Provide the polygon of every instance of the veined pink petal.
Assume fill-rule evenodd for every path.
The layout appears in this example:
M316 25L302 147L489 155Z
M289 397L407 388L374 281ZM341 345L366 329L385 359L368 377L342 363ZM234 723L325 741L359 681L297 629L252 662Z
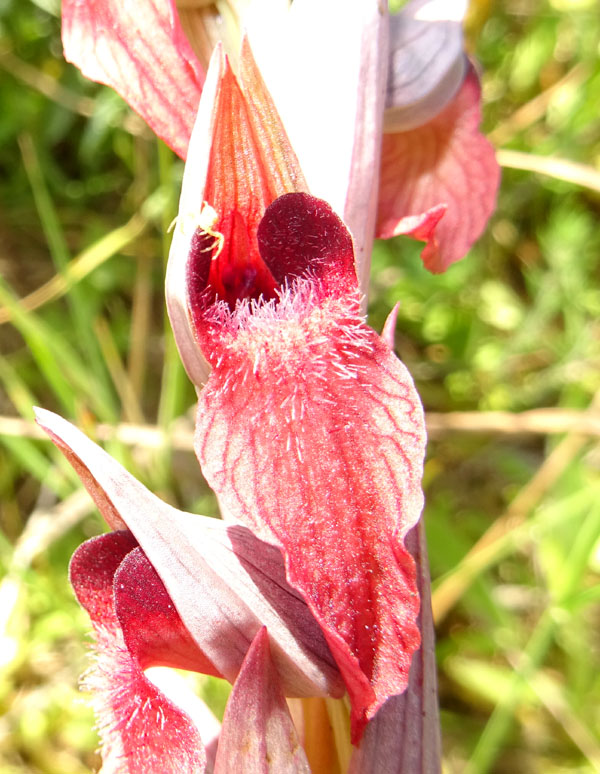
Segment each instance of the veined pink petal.
M69 423L51 412L36 409L37 420L74 467L106 517L112 520L118 513L118 523L127 525L158 574L192 638L217 671L233 683L252 640L262 625L267 625L271 634L273 653L286 694L299 696L322 695L340 696L343 692L340 676L318 625L301 596L286 581L282 556L279 549L263 542L242 526L229 526L217 520L176 510L154 496L105 452Z
M300 745L269 651L269 641L266 629L261 629L257 634L246 656L228 702L223 723L215 765L214 774L230 774L237 771L246 774L311 774L305 754Z
M62 0L62 33L65 58L77 66L87 78L112 86L167 144L182 157L186 157L188 144L195 118L204 77L202 69L181 28L174 0Z
M480 89L476 73L471 69L455 99L433 120L415 130L384 135L383 146L377 236L384 238L405 234L428 239L422 255L425 266L434 273L445 271L449 265L463 257L482 232L494 208L500 175L493 148L479 131L480 117ZM434 231L425 234L415 229L414 217L420 213L437 212L440 205L448 208Z
M353 706L353 737L357 741L366 722L387 698L406 689L411 656L420 642L415 622L419 606L413 561L403 545L404 534L418 521L422 505L420 479L424 448L424 426L421 406L410 376L385 343L360 318L356 279L347 255L346 228L325 203L303 194L288 194L269 207L259 230L260 252L280 283L279 298L239 303L233 311L221 303L217 311L207 307L198 327L199 343L215 366L200 396L197 416L196 449L204 474L217 495L223 511L244 521L266 539L275 541L284 548L288 581L301 592L319 621L348 688ZM307 257L303 276L285 248ZM281 276L277 276L277 245L282 251Z
M132 550L139 551L130 533L118 532L101 536L82 545L74 555L71 565L71 579L79 599L89 612L96 632L95 664L85 678L85 686L91 690L102 742L103 774L182 774L202 774L205 770L206 757L198 730L191 718L156 688L144 674L137 653L126 646L112 603L115 577ZM164 631L170 623L163 614L161 625ZM143 632L139 632L137 644L143 647Z

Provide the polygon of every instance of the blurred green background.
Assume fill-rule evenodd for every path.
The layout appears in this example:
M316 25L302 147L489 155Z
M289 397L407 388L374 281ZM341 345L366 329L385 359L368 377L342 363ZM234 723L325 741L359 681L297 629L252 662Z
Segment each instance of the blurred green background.
M473 1L467 26L470 48L483 66L484 128L499 149L524 153L500 156L504 163L538 170L504 168L497 210L487 231L468 257L441 276L428 275L419 262L420 245L404 238L375 246L369 319L379 329L394 302L401 300L396 349L415 377L433 426L426 467L426 515L436 612L445 773L582 774L600 771L600 479L599 421L581 415L600 401L600 232L596 223L600 204L600 14L596 0ZM61 58L58 0L0 0L0 774L80 774L98 766L92 713L77 688L89 641L89 623L73 598L67 579L68 560L76 545L105 528L66 464L48 442L32 437L32 404L58 411L98 439L159 496L188 510L213 514L217 508L186 445L194 394L181 368L165 318L162 289L168 241L165 230L174 216L182 167L112 91L87 82ZM125 422L165 429L169 444L132 443L110 430ZM551 155L580 165L559 172L582 177L579 183L561 179L547 161ZM519 412L515 424L489 413L496 411ZM523 428L526 419L537 422L535 433Z

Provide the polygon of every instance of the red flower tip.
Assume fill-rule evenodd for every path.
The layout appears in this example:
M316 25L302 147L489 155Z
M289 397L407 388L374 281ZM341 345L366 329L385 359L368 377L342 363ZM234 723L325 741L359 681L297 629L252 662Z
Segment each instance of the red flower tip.
M313 277L322 283L324 291L332 295L341 295L356 288L357 279L355 269L353 245L351 235L338 216L326 202L304 193L291 193L281 197L269 206L259 226L257 234L259 249L262 258L279 286L283 287L297 278Z

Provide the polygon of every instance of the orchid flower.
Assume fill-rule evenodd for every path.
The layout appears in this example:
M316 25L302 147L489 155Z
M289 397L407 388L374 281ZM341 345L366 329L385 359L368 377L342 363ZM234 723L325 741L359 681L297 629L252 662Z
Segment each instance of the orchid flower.
M362 319L352 239L344 224L325 202L305 193L302 172L274 116L247 46L242 48L240 89L218 50L208 77L190 147L180 203L181 228L176 227L167 279L167 296L175 334L190 374L200 371L193 349L213 367L199 395L195 447L205 478L218 497L223 514L246 524L260 537L283 547L288 580L303 596L320 625L347 686L352 705L353 740L358 741L367 722L388 697L406 689L411 655L420 643L416 623L418 600L412 559L401 546L406 533L417 523L422 507L420 476L424 446L422 409L410 377L388 346ZM214 204L215 219L210 229L188 214L204 213L206 200ZM260 141L267 125L270 145Z
M288 11L288 0L247 0L213 4L166 0L63 0L63 40L66 58L78 66L86 76L114 87L169 146L185 159L204 78L208 47L213 45L216 28L227 40L229 55L237 59L240 32L245 22L261 69L313 193L329 202L353 234L361 291L367 291L371 243L374 235L384 238L404 234L427 242L422 255L426 268L438 273L463 256L481 233L493 209L500 174L492 147L480 133L480 89L477 77L463 50L462 24L467 0L412 0L396 16L388 16L383 2L376 0L295 0ZM228 8L215 24L216 6Z
M420 610L419 595L427 592L421 534L415 532L423 502L420 483L425 437L422 408L410 376L391 349L388 332L383 339L367 326L362 315L352 236L328 203L312 196L269 94L244 43L238 82L219 48L212 58L190 144L168 273L167 298L175 335L189 374L200 385L195 446L204 475L218 497L224 522L182 513L162 503L75 428L49 412L38 412L38 420L75 468L114 532L85 543L72 558L71 579L80 601L92 618L97 638L97 665L87 682L95 694L103 746L104 774L127 772L230 771L238 764L250 772L319 772L318 764L306 758L283 696L339 697L346 691L351 705L352 772L397 771L436 771L435 681L427 635L411 670L427 606ZM207 719L207 710L151 682L146 671L161 664L224 677L234 685L220 732ZM391 730L400 717L418 743L400 755L398 734Z

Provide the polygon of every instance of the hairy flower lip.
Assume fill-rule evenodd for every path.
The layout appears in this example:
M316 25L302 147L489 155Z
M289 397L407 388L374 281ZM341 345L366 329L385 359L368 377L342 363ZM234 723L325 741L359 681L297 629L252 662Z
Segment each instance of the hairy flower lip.
M305 193L287 193L270 204L259 224L256 235L259 255L274 284L274 293L257 293L249 298L237 298L234 305L211 291L209 274L200 268L206 259L200 250L190 252L188 267L188 295L198 344L204 356L213 365L223 357L223 346L230 347L230 338L243 329L256 330L258 323L268 329L271 324L274 333L278 324L305 318L327 298L347 297L345 303L350 311L358 313L353 247L350 234L328 204ZM229 251L226 240L222 252Z
M406 689L411 655L418 648L419 634L415 622L420 603L414 582L415 567L402 542L419 517L422 504L420 477L424 446L423 414L410 377L383 341L365 323L360 314L351 238L344 224L325 202L303 193L291 193L278 198L267 210L258 229L259 250L277 279L294 278L277 300L245 302L232 314L226 307L211 320L212 338L203 311L197 320L198 343L213 364L213 371L199 397L195 445L201 467L224 512L284 549L288 581L300 592L320 624L349 691L352 705L353 740L357 744L366 724L388 697ZM328 460L326 468L318 465L322 457Z
M128 530L98 536L81 545L71 560L70 578L80 602L90 615L96 634L96 664L85 679L85 685L92 690L102 739L103 771L107 774L178 774L203 774L206 770L228 774L236 760L245 772L310 773L288 711L265 627L261 627L252 640L243 660L228 703L222 728L201 700L194 696L185 685L156 674L156 665L160 664L212 674L212 669L183 626L158 575Z
M176 766L192 774L204 774L206 756L198 725L188 712L189 703L184 707L169 698L149 680L144 671L144 661L152 656L153 641L157 642L155 630L150 632L150 642L145 641L146 628L134 629L133 637L126 645L120 623L136 614L131 610L117 614L115 600L123 590L123 566L132 555L140 551L134 538L128 531L117 531L98 536L82 544L73 556L70 567L70 578L78 599L90 616L96 635L94 664L84 678L83 684L91 693L101 739L104 774L133 774L139 771L174 774ZM177 624L177 617L172 606L158 610L160 629L167 629L172 644L178 645L183 661L179 666L188 667L186 660L190 655L192 664L202 661L202 655L190 641L190 637ZM119 573L122 581L115 582Z

